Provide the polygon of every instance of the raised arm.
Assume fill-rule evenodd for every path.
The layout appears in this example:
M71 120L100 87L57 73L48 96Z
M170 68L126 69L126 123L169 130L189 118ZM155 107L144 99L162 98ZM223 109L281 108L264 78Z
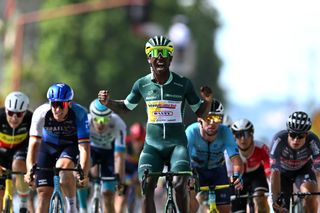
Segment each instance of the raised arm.
M206 116L210 110L211 105L213 98L213 94L211 88L210 88L207 86L204 86L200 87L200 95L203 101L199 108L196 112L196 115L199 117L204 118L204 116Z
M130 111L126 106L124 103L124 100L114 100L110 99L110 94L109 96L110 91L108 90L100 90L98 94L98 98L101 103L102 104L106 106L116 113L125 113L129 111Z

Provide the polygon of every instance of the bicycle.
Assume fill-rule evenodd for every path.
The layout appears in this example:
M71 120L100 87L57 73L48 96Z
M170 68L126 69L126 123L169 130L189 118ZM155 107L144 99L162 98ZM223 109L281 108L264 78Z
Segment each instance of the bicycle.
M241 195L231 195L230 198L231 201L239 198L245 198L247 199L247 203L249 208L249 213L254 213L255 211L254 203L253 198L257 197L268 196L271 194L269 193L266 192L266 193L258 195L259 194L249 194L249 193Z
M99 176L92 179L94 180L93 195L91 201L91 213L102 213L103 211L101 200L101 181L117 181L118 184L120 180L120 178L119 174L115 174L114 176L108 177L101 177L101 165L99 162L97 165L98 175Z
M13 186L12 175L22 175L26 174L22 172L12 171L8 169L6 169L5 168L4 173L1 178L4 178L5 180L5 190L3 198L3 208L2 213L13 213Z
M56 167L52 168L45 168L39 167L35 164L34 164L31 170L30 175L30 177L33 181L33 177L36 171L42 171L53 172L54 174L53 180L54 182L54 187L52 195L50 199L50 202L49 213L63 213L65 212L64 205L64 200L60 185L60 177L59 175L60 171L75 171L79 173L81 181L82 179L83 181L84 177L83 171L79 163L76 167L77 168L60 168Z
M166 188L167 194L166 202L164 210L165 213L177 213L177 209L176 205L174 201L173 190L173 177L176 176L191 176L194 174L190 171L184 171L174 172L170 171L164 172L150 172L149 169L146 169L142 178L142 190L144 195L145 193L145 192L147 184L147 178L150 177L165 177Z
M233 186L233 184L224 184L222 185L216 185L204 186L200 186L198 191L207 191L208 193L208 201L209 209L208 213L219 213L219 211L216 204L216 196L215 191L218 190L225 189Z
M316 195L320 195L320 192L293 192L295 193L291 193L290 202L289 213L303 213L305 212L303 206L303 200L305 196L309 196L309 195L313 196ZM293 199L296 197L297 197L297 199Z

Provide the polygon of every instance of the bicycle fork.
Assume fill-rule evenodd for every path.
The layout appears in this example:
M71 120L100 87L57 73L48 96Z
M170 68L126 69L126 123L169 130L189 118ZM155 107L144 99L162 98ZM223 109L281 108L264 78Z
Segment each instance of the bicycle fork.
M218 213L217 207L216 204L216 195L214 191L210 190L209 189L208 196L209 212L210 213L214 213L214 212Z
M10 211L8 212L12 213L13 213L13 209L12 204L13 206L12 200L13 200L12 196L13 192L12 187L13 185L12 180L11 178L7 178L5 181L5 192L3 198L3 210L7 210L9 209ZM7 212L9 211L5 211Z

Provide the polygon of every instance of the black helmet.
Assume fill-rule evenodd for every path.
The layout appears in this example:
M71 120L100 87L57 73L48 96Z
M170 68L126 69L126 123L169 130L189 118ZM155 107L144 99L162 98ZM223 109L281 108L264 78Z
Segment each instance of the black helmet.
M209 115L215 114L222 115L224 114L224 108L222 104L219 100L215 99L213 99L209 113Z
M312 125L311 120L307 113L300 111L296 111L290 115L286 123L287 129L288 131L298 133L305 133L310 130L311 126Z

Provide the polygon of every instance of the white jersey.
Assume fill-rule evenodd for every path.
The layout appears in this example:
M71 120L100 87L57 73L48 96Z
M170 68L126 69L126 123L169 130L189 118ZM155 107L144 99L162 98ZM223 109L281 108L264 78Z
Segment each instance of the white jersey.
M90 122L90 145L93 147L99 148L107 150L111 150L114 149L116 153L117 152L125 152L126 145L125 143L126 129L126 125L124 121L117 114L113 113L112 112L110 119L110 120L107 125L107 128L105 128L104 132L100 133L95 130L92 124L91 116L92 115L88 114L88 118Z

